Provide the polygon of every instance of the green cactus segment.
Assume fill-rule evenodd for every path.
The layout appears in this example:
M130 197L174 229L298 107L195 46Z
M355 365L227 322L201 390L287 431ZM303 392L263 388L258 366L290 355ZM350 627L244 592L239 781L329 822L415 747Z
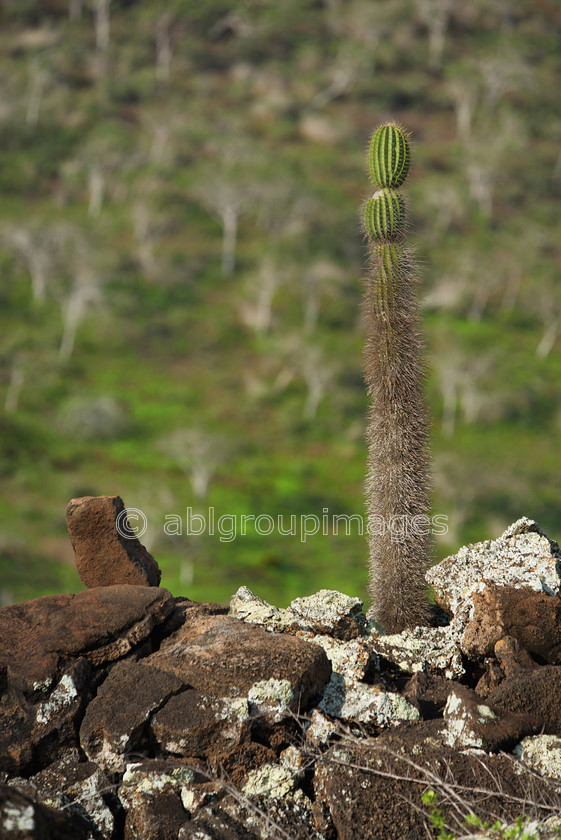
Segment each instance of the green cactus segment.
M405 226L405 207L402 197L393 189L384 188L376 192L373 197L366 202L364 209L364 221L366 232L371 239L390 240L400 239L403 235Z
M381 187L399 187L406 179L410 164L410 150L408 140L401 128L395 125L390 124L381 126L374 132L369 149L369 166L371 178L375 184Z
M374 276L372 305L377 316L392 317L396 310L400 281L402 274L402 251L396 244L386 243L375 247L374 256Z

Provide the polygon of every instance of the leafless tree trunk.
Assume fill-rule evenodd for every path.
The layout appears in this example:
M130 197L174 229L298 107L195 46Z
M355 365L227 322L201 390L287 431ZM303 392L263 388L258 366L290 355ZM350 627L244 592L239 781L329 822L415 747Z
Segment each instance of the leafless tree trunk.
M170 29L172 22L172 16L168 13L164 13L158 20L156 24L156 78L160 81L168 81L170 77L172 56Z
M103 202L105 183L105 179L102 167L99 163L95 163L90 166L89 173L89 195L88 216L96 218L100 215Z
M325 361L321 352L318 347L309 347L302 360L301 369L301 374L307 387L307 394L303 410L303 418L307 420L311 420L315 418L320 403L325 395L327 390L333 379L333 370Z
M19 400L25 377L24 370L18 362L14 361L11 368L10 379L5 399L4 409L6 414L12 414L16 412L19 404Z
M464 146L468 146L471 141L472 135L472 126L474 113L478 102L478 95L477 86L474 82L472 73L467 73L463 76L452 80L447 84L451 95L456 115L457 131L459 140Z
M26 116L26 127L32 131L36 129L39 118L42 100L49 76L39 59L34 59L29 63Z
M446 35L454 3L453 0L415 0L418 15L423 23L427 28L429 36L429 66L437 71L441 67Z
M134 236L138 244L138 257L141 267L148 277L153 276L156 268L156 262L154 254L154 243L151 228L151 217L149 207L145 202L139 200L133 205Z
M77 20L81 19L82 15L82 0L69 0L69 20Z
M202 182L194 192L196 196L210 213L218 220L222 228L222 247L221 270L224 277L232 276L235 270L238 227L239 218L243 211L248 197L247 188L242 184L229 179L226 172L223 177L218 176L214 179L209 179Z
M223 442L217 438L193 427L192 429L178 429L167 438L161 442L160 447L189 477L193 494L196 499L205 499L210 482L218 467L227 454Z
M226 277L234 274L239 210L239 205L235 203L224 205L220 213L223 227L223 242L221 267L222 275Z
M455 365L441 359L441 363L439 366L439 376L443 401L441 428L442 433L444 437L449 438L453 436L455 428L458 397L457 389L458 371Z
M252 289L255 299L251 301L243 301L240 306L242 318L247 325L253 328L258 335L265 335L270 329L272 317L272 305L275 294L282 282L282 275L269 258L264 258L257 274L253 279Z
M542 337L536 349L536 356L543 358L547 357L553 348L561 332L561 318L559 316L551 318L545 325Z
M96 46L97 50L104 53L108 52L110 41L110 8L111 0L93 0L93 4Z
M84 265L78 267L74 284L63 306L63 333L58 355L59 361L64 362L69 361L73 353L77 331L83 319L90 304L99 300L100 296L99 286L90 268Z
M48 271L51 263L51 256L48 235L40 232L34 233L23 227L8 227L2 231L2 237L23 259L31 276L33 300L37 302L43 301L46 295Z

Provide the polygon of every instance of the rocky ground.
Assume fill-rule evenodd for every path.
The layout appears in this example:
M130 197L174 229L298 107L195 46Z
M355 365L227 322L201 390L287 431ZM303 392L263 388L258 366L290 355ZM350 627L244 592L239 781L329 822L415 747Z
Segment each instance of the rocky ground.
M0 609L0 836L6 840L86 838L93 840L223 840L269 838L333 840L417 840L438 836L438 821L457 837L557 837L561 822L561 560L559 549L531 520L520 519L498 539L466 547L428 572L436 601L432 625L389 637L364 617L360 600L326 589L279 610L243 587L232 597L230 607L196 603L160 588L157 564L131 533L121 537L114 524L127 516L118 496L71 500L66 517L85 591L45 597ZM481 828L471 814L501 826L494 834Z

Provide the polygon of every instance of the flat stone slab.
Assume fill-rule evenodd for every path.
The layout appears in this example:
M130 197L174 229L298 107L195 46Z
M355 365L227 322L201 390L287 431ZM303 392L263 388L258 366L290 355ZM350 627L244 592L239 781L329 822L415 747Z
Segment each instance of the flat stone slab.
M31 695L48 694L54 681L58 678L62 660L83 657L95 666L121 658L148 638L153 629L164 621L174 608L174 599L167 590L151 587L123 585L90 589L77 593L46 596L27 602L0 608L0 668L6 667L10 680Z
M161 573L156 561L136 537L130 527L123 501L119 496L88 496L70 500L66 512L66 520L71 542L75 552L75 561L80 578L87 588L125 584L141 586L159 586Z
M191 621L187 621L175 634L163 643L161 649L147 658L146 663L175 674L192 687L217 697L246 697L254 685L265 680L287 680L292 690L291 708L305 707L320 694L330 677L331 667L324 651L319 646L295 637L271 633L258 626L246 624L230 616L195 616Z

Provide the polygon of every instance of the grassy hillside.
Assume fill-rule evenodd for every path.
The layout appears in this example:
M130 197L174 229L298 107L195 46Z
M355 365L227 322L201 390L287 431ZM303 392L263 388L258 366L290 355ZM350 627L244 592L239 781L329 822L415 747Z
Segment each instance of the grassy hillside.
M447 517L449 531L435 544L435 558L443 557L465 542L492 537L521 514L535 517L553 538L560 536L561 352L560 234L561 120L559 110L561 10L556 2L450 3L448 12L431 0L335 0L274 4L264 0L187 2L104 2L6 0L0 11L0 327L2 338L0 361L0 555L3 603L79 586L64 522L65 504L76 495L117 494L146 517L148 529L142 538L163 568L163 586L196 599L225 601L242 583L279 605L325 586L364 596L366 545L354 519L349 534L333 534L332 515L363 516L365 392L362 379L361 272L365 257L358 224L359 206L368 193L364 149L375 124L395 118L413 132L415 164L407 183L413 234L422 268L422 293L429 373L427 387L433 419L434 513ZM204 517L204 534L188 534L187 509Z

